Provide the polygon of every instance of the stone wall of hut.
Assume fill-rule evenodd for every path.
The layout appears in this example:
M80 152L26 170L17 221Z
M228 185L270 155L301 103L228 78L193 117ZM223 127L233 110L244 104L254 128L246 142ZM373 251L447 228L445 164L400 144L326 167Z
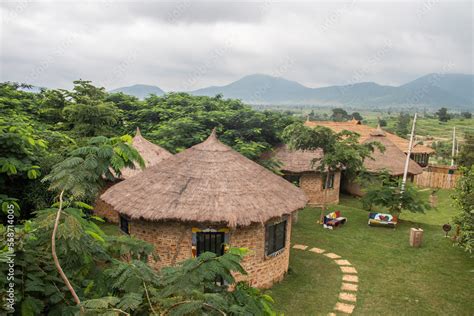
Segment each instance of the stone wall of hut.
M335 172L334 183L333 188L323 190L323 183L325 180L324 176L320 173L313 172L309 172L301 175L300 180L300 187L305 193L309 200L308 204L311 205L318 206L323 205L326 198L326 204L338 204L339 202L340 187L341 177L341 172Z
M290 244L292 221L292 217L289 215L287 225L286 244L285 248L278 255L271 257L265 256L265 225L255 224L245 228L237 229L232 233L230 240L231 246L238 247L246 247L252 252L244 258L242 264L249 275L239 275L235 278L239 281L242 280L248 281L252 286L260 288L269 288L275 283L279 282L284 278L289 266Z
M93 211L94 215L98 216L103 218L109 222L117 224L119 223L119 214L113 208L113 207L98 197L97 199L93 207L94 207Z
M243 247L247 248L251 251L243 260L242 264L249 275L236 275L236 279L248 281L252 286L263 288L271 287L276 282L281 281L288 270L289 260L291 229L291 216L289 215L287 224L286 245L284 249L276 256L270 257L265 257L265 226L257 223L247 227L240 227L230 230L230 235L229 242L231 247ZM130 221L130 234L135 237L146 241L156 246L155 250L159 257L159 261L152 261L149 263L157 269L174 264L192 257L192 231L193 225L169 221L165 222L156 222L137 220ZM200 223L198 227L204 227Z
M101 190L93 206L93 211L94 215L98 216L108 221L109 222L117 224L119 223L119 216L118 212L115 211L112 206L101 199L100 200L100 195L104 193L105 191L116 183L112 182L108 182L105 187Z

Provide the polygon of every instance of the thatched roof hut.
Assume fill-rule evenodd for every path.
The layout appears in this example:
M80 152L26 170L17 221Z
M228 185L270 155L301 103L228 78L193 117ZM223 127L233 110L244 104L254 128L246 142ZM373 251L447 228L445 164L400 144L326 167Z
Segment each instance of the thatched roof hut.
M297 173L310 172L314 172L319 166L318 158L320 160L323 156L323 149L311 150L293 150L289 148L285 143L281 145L277 146L274 150L272 157L281 163L280 171L284 172Z
M385 151L383 153L376 149L371 155L373 159L366 159L363 163L368 172L378 173L385 170L392 176L398 176L403 175L405 163L407 158L406 154L402 151L386 136L386 132L379 127L371 132L369 136L365 138L364 142L373 142L375 141L380 143L385 147ZM422 173L423 169L414 161L410 158L409 164L408 173L412 175L416 175Z
M297 184L305 192L309 199L309 204L317 206L325 204L338 204L339 198L341 171L330 172L329 179L326 179L326 173L323 174L319 169L320 165L319 159L323 157L323 149L309 150L292 150L287 145L283 144L276 147L272 154L265 155L271 157L281 164L280 171L284 174L284 178L293 183Z
M344 130L347 130L358 133L360 136L360 142L364 142L370 138L375 129L367 125L363 125L360 121L353 119L350 121L343 122L323 121L306 121L305 126L311 127L320 126L327 127L331 129L335 132L340 132ZM409 141L394 134L384 131L387 138L398 148L403 152L406 153L408 150ZM429 155L435 152L432 148L419 144L415 144L412 150L412 154L425 154Z
M132 219L141 219L154 221L167 220L224 223L230 227L245 226L255 223L264 223L270 219L283 216L304 207L307 201L305 194L298 188L220 142L213 131L207 140L144 170L139 177L132 177L108 189L101 198L120 213L128 216Z
M132 145L139 153L142 157L145 163L146 168L153 166L168 158L173 155L165 149L149 141L142 136L139 128L137 128L136 133L132 140ZM122 170L121 179L126 179L130 178L135 175L143 171L137 164L134 169L130 168L126 168Z

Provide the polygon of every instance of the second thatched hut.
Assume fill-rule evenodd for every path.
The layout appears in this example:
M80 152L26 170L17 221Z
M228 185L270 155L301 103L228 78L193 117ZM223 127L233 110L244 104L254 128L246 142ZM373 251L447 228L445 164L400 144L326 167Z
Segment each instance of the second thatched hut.
M136 133L132 140L132 146L136 149L143 159L145 163L145 168L153 166L171 157L173 155L165 149L149 141L145 138L142 135L139 128L137 128ZM99 197L94 204L94 214L100 216L113 223L119 223L119 217L118 213ZM136 163L135 168L124 168L120 177L114 182L108 183L106 189L116 184L116 183L140 174L143 170Z

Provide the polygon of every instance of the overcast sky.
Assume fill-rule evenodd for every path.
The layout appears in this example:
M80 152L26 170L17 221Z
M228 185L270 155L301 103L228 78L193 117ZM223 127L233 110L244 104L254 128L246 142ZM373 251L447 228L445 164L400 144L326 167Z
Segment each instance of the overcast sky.
M0 7L2 22L0 33L1 55L0 81L26 82L34 85L55 88L71 88L73 79L86 79L110 89L138 83L156 85L167 91L192 90L211 85L224 85L249 74L260 73L283 77L312 87L368 81L384 84L398 85L432 72L473 73L473 2L432 0L418 1L367 1L287 2L263 1L259 2L198 2L191 0L168 2L106 0L76 4L64 1L51 1L1 2Z

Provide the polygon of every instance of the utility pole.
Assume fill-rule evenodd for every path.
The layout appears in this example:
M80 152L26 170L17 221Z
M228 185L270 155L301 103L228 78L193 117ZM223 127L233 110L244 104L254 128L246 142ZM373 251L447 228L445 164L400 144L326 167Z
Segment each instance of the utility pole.
M454 166L455 149L456 147L456 128L454 125L453 129L452 142L452 153L451 166Z
M412 151L413 143L415 132L416 121L417 117L417 113L415 113L412 126L409 144L404 170L401 186L400 194L403 195L405 189L408 171L411 153Z

